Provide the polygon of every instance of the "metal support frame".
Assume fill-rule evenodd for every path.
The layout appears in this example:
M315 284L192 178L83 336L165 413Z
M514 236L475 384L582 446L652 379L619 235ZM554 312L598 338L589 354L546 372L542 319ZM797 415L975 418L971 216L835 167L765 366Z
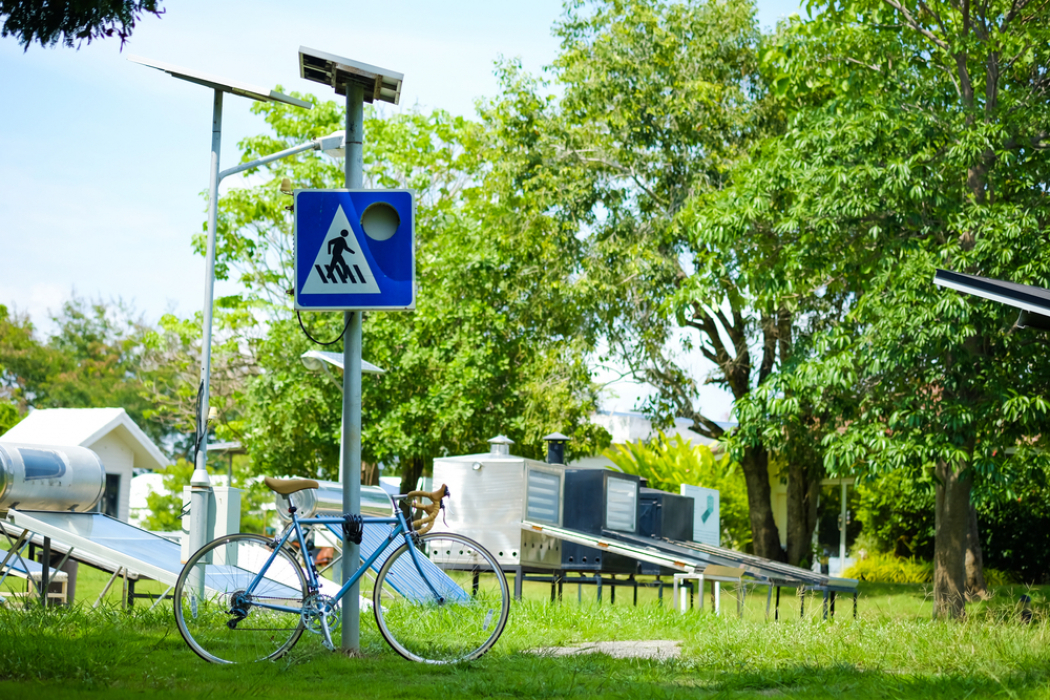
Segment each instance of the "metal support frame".
M5 530L4 534L11 546L3 560L0 564L0 569L3 573L0 576L0 583L1 585L11 572L12 569L7 568L12 557L16 558L28 572L28 568L25 563L25 561L21 555L21 551L26 547L29 531L24 530L16 542L12 542L10 535ZM38 585L34 580L32 585Z
M122 574L126 570L125 567L119 567L113 573L109 580L101 592L98 598L92 607L97 609L101 604L103 599L110 589L116 578ZM125 580L126 582L126 575Z
M674 585L674 598L677 609L684 613L686 609L684 595L684 591L680 595L679 588L683 581L697 580L697 592L699 599L698 607L701 611L704 607L703 596L705 580L710 580L712 584L713 598L713 607L716 615L720 615L720 584L723 582L736 584L738 616L743 617L744 601L746 594L746 586L743 578L745 574L744 569L719 566L710 566L702 571L690 573L677 573L673 575Z
M632 604L638 606L638 588L656 588L658 592L658 601L662 606L664 595L664 588L669 584L658 576L654 582L645 582L637 580L633 574L629 574L627 579L617 579L614 575L604 576L599 573L574 572L562 570L541 573L534 569L526 570L526 566L505 567L504 572L514 576L514 599L521 601L524 581L547 583L551 585L551 602L562 602L565 583L575 584L577 588L577 602L582 605L582 585L593 585L596 589L596 600L600 603L604 594L602 589L608 586L610 603L614 605L616 588L629 586L633 589ZM570 578L570 573L577 573L578 577ZM692 591L692 585L688 584L689 590Z

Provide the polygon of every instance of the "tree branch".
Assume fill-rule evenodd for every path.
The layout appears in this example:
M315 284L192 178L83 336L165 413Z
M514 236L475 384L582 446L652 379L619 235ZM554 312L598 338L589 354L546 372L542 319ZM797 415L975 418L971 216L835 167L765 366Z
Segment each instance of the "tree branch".
M887 4L896 9L905 19L907 24L914 30L922 34L932 41L941 49L947 51L949 50L949 45L934 34L920 25L911 14L901 3L896 0L882 0Z

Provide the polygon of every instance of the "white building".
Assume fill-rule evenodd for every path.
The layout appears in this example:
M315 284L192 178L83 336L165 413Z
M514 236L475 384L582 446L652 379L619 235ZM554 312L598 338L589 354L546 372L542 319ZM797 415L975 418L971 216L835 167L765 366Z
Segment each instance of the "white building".
M80 446L93 450L100 458L106 470L106 484L99 510L127 522L129 518L129 503L133 471L137 469L151 471L165 467L170 463L161 451L131 419L123 408L60 408L35 410L0 438L2 442L65 446Z
M622 445L640 441L645 442L657 435L657 431L653 428L650 420L645 414L634 412L602 412L591 414L590 422L606 429L611 436L612 445ZM669 438L679 436L689 444L708 444L713 441L691 430L692 421L684 418L676 418L674 427L663 432ZM573 466L616 468L611 460L601 455L595 455L574 460ZM725 428L735 424L721 423Z

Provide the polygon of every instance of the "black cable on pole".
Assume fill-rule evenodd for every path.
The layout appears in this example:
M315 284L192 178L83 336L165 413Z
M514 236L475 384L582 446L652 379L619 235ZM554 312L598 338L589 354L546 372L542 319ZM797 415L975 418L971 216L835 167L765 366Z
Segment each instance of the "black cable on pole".
M196 433L194 441L193 458L195 460L203 438L203 433L206 428L206 422L202 417L203 408L201 400L204 388L203 378L199 385L198 392L196 398Z
M343 338L350 323L350 317L348 314L342 332L333 340L328 342L320 341L313 337L305 327L302 321L300 311L296 310L296 314L299 325L306 337L316 344L324 346L333 345Z

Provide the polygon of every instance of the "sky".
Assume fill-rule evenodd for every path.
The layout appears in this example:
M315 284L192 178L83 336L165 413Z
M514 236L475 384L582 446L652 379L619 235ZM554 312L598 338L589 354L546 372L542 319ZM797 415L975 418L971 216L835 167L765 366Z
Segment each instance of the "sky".
M538 73L555 59L559 47L551 27L561 14L561 0L453 0L441 3L421 0L276 2L272 1L167 0L163 17L144 16L123 48L112 38L79 48L31 46L26 52L12 36L0 39L0 291L0 303L24 313L46 334L49 315L74 293L84 298L128 301L151 324L169 310L185 317L203 308L205 261L191 250L190 237L203 228L209 168L212 91L126 60L135 55L248 83L335 98L331 89L298 77L298 48L305 46L401 72L405 76L399 108L437 108L472 117L476 100L498 93L493 64L502 57L520 59L527 71ZM221 167L238 162L237 141L267 130L261 119L249 113L250 100L224 95ZM765 29L800 9L796 0L758 0L758 19ZM616 381L602 405L608 410L630 410L646 388ZM703 400L712 404L711 416L722 420L729 411L728 396L712 390ZM233 283L218 282L215 295L235 293Z

